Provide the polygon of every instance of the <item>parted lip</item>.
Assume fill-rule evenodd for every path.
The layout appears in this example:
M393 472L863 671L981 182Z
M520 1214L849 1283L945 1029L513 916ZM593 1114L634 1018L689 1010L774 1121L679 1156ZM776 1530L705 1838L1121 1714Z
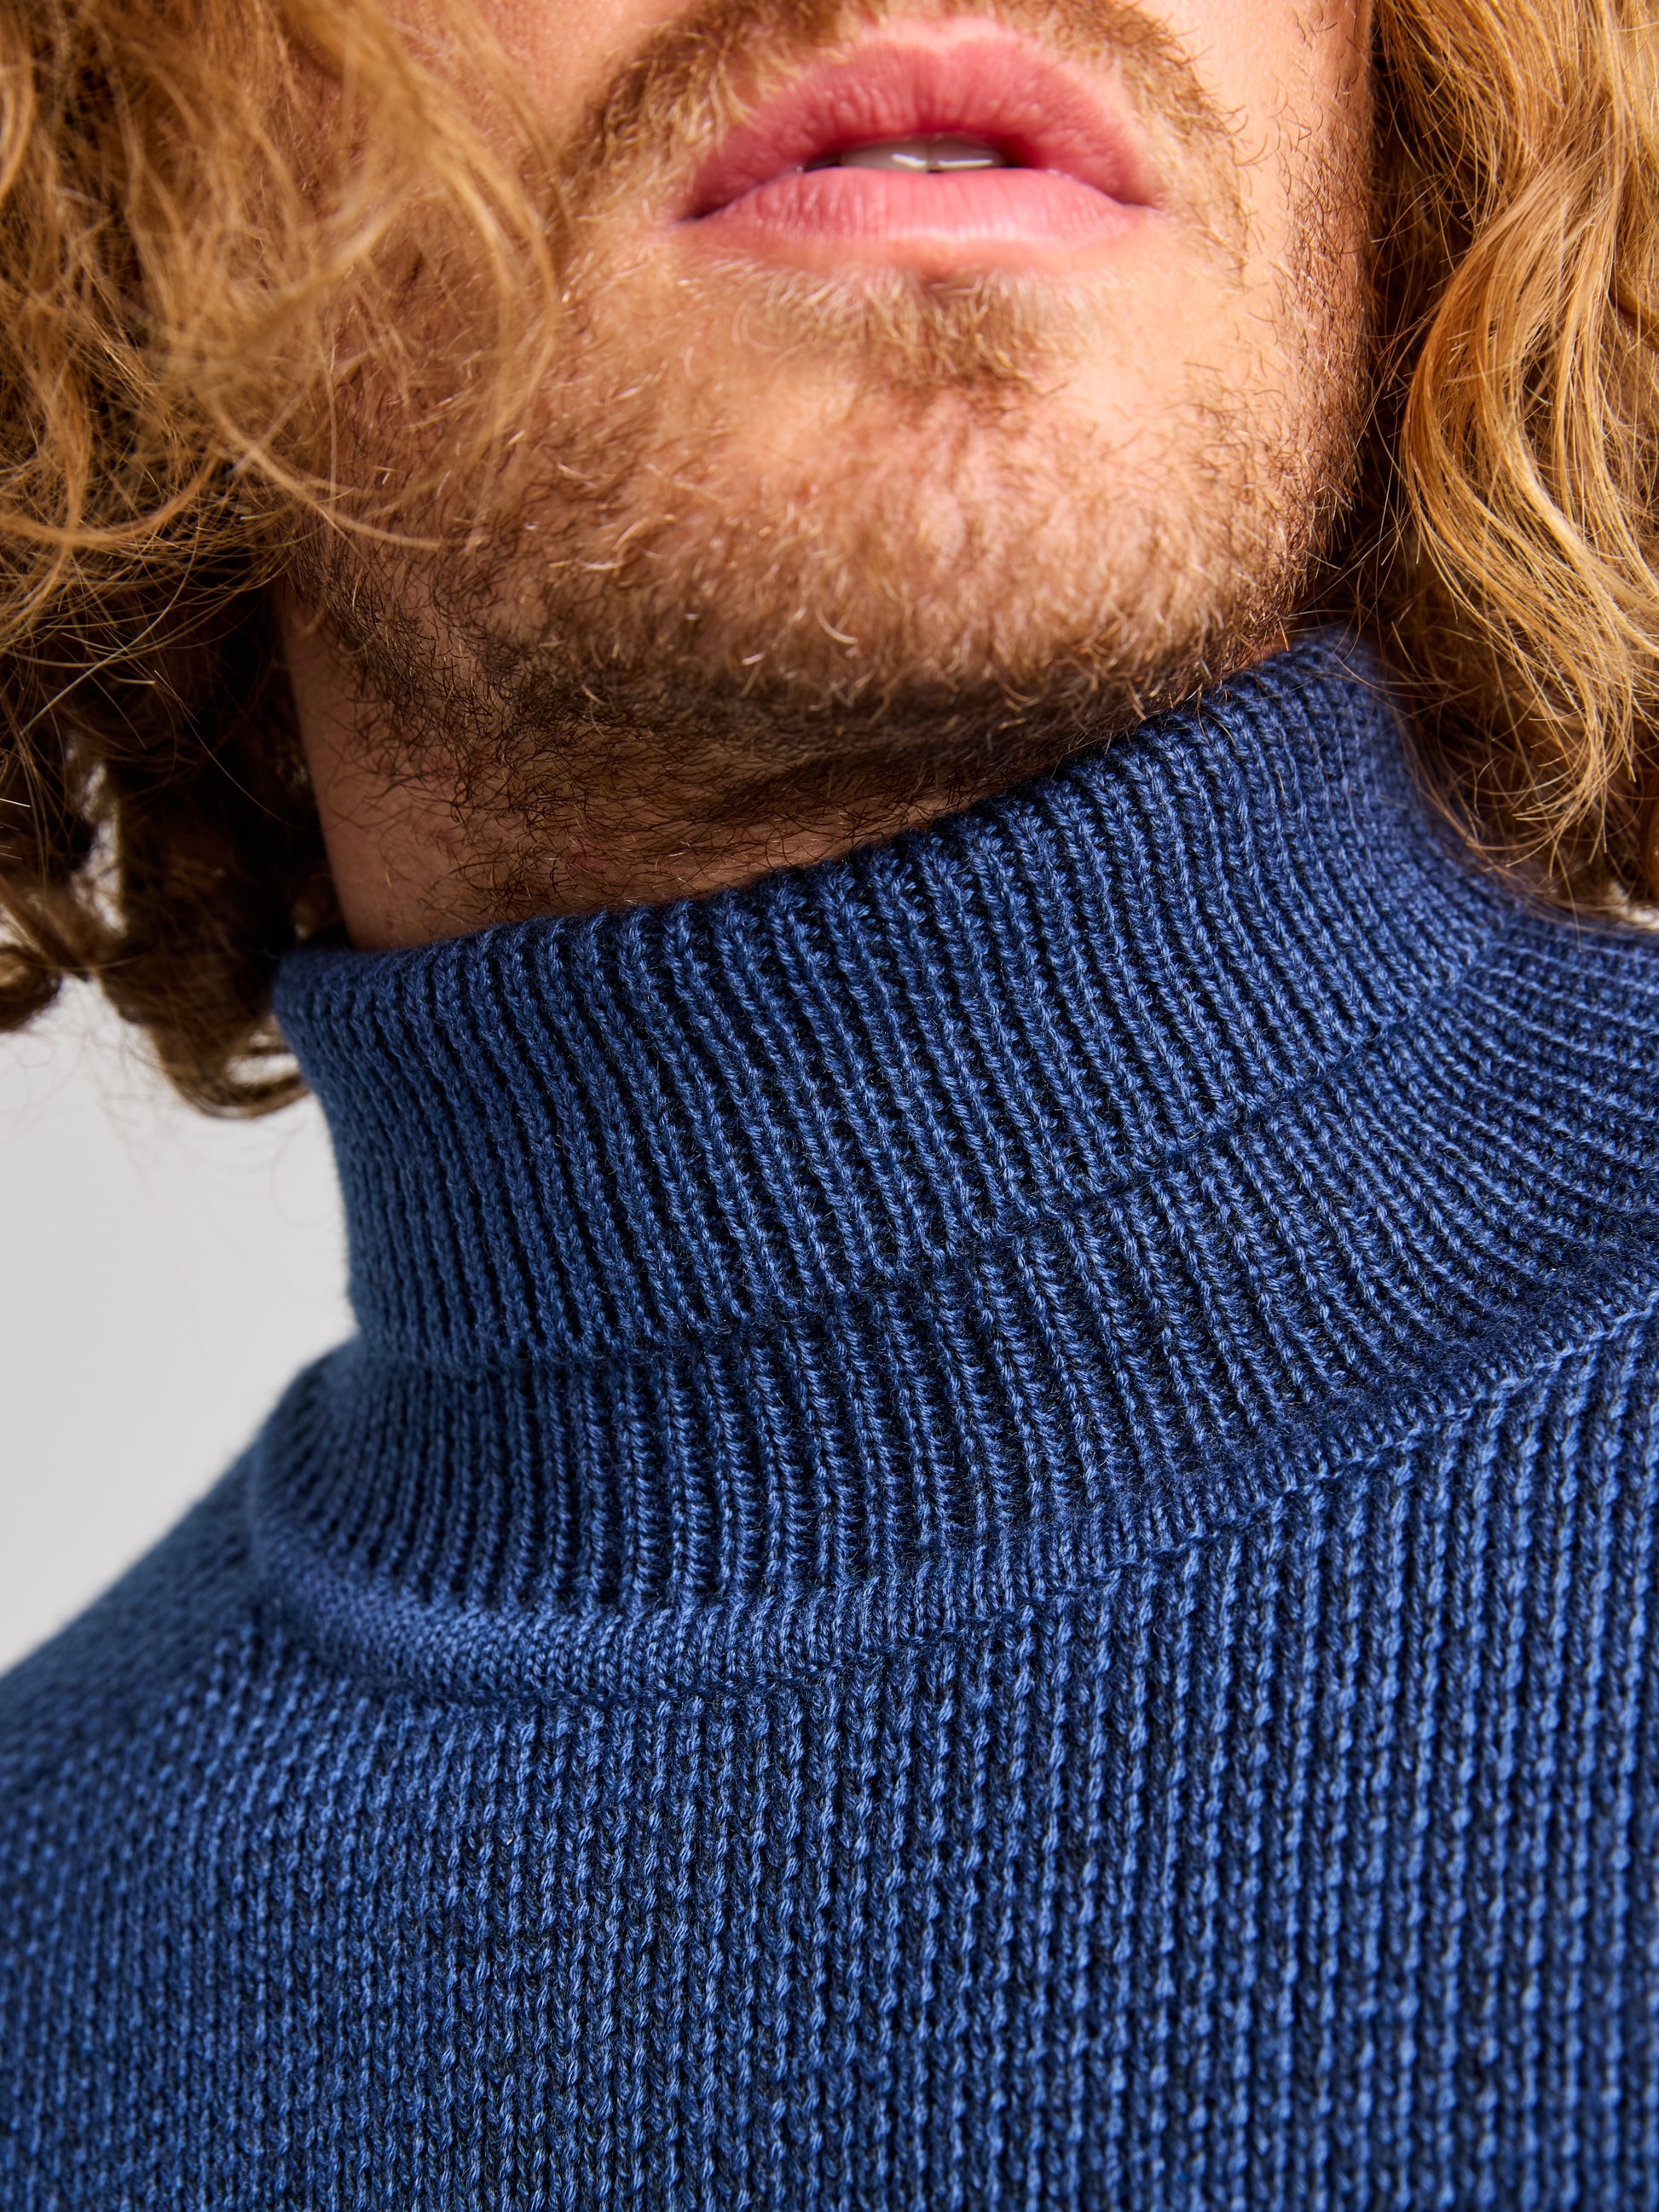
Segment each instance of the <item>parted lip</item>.
M844 58L809 67L763 103L719 144L695 179L681 217L693 222L722 212L752 192L793 176L812 162L857 146L909 137L956 135L991 143L1022 167L1063 174L1127 207L1154 205L1157 198L1132 119L1097 88L1024 35L987 27L942 45L874 37Z

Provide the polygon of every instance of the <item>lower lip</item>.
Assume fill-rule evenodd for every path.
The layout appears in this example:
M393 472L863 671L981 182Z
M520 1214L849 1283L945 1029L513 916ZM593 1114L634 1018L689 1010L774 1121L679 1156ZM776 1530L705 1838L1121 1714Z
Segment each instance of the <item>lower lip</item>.
M684 227L726 249L790 259L978 263L1028 259L1033 253L1062 255L1116 241L1146 218L1147 209L1126 204L1060 171L1012 167L949 173L921 174L856 167L832 167L792 173L757 187Z

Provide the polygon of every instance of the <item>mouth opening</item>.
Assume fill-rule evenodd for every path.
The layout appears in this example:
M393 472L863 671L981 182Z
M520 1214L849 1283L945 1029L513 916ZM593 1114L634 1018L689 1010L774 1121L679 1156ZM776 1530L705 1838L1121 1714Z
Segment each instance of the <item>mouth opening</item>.
M1007 148L984 139L954 134L922 134L866 142L833 149L810 158L800 165L801 174L836 168L857 169L912 175L958 175L988 170L1030 166Z

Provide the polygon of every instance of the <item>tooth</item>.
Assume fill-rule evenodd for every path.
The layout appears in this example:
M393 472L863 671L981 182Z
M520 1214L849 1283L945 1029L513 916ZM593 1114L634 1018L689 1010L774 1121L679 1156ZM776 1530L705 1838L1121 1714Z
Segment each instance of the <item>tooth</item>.
M981 141L951 136L933 136L890 140L849 149L811 166L838 166L914 173L954 173L1011 166L997 148Z

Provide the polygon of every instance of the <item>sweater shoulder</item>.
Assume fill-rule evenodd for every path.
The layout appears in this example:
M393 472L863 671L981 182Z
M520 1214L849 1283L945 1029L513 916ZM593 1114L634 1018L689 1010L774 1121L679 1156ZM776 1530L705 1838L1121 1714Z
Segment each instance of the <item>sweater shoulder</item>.
M46 1772L100 1753L120 1740L159 1726L180 1694L227 1646L245 1638L253 1622L254 1592L245 1505L245 1469L239 1463L159 1544L70 1625L0 1679L0 1808L16 1805ZM8 1816L0 1809L0 1835Z

